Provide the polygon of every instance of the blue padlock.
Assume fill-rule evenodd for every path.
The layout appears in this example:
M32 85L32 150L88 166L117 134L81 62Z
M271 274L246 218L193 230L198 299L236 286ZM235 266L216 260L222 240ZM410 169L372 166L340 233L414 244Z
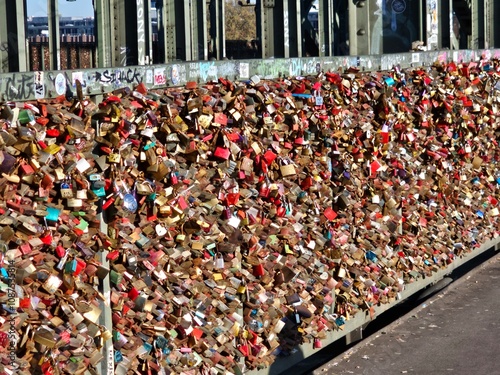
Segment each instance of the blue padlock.
M99 197L103 197L107 195L106 194L104 187L101 187L97 189L92 189L92 191L95 195Z

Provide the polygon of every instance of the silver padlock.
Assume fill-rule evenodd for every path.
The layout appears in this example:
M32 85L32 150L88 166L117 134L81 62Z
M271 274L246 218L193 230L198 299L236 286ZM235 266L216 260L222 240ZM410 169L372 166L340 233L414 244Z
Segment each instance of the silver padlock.
M217 269L224 269L224 262L223 255L220 253L216 253L214 263L214 267Z

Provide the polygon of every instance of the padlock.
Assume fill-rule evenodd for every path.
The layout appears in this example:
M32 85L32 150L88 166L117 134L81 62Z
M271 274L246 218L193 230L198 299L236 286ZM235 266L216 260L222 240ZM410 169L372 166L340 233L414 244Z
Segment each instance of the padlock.
M87 193L87 189L78 189L76 193L76 198L79 199L85 200L88 199Z
M301 322L300 315L295 307L294 312L294 319L296 324L300 324Z
M111 163L120 163L121 159L121 155L118 153L112 153L108 155L108 162Z
M73 198L73 191L71 186L68 182L67 180L60 184L60 189L61 197L64 198L68 199L69 198Z
M71 208L78 208L83 206L83 201L82 199L70 198L68 199L67 200L67 206Z
M265 274L265 270L263 264L259 263L259 264L253 266L253 275L256 277L260 277L264 275Z
M115 180L115 189L122 200L122 207L127 211L131 213L135 213L138 207L138 204L136 198L131 194L127 184L122 180L120 180L121 184L121 188Z
M314 91L315 105L318 106L322 106L324 103L323 98L319 90L315 90L317 91Z
M221 253L216 253L214 261L214 265L215 269L224 269L224 259Z
M61 279L54 275L49 275L48 277L43 284L43 287L48 293L53 294L57 291L62 284L63 283Z
M322 348L322 343L320 339L319 338L315 338L314 341L314 348L317 349Z

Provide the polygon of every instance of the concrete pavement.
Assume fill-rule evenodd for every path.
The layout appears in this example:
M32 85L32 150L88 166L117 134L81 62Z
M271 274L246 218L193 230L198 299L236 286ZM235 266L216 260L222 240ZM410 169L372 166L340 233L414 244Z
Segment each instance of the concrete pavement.
M443 374L464 375L500 374L500 362L498 358L500 350L500 256L498 254L470 272L396 321L314 371L313 375L336 375L353 374L357 375L428 374L439 375Z

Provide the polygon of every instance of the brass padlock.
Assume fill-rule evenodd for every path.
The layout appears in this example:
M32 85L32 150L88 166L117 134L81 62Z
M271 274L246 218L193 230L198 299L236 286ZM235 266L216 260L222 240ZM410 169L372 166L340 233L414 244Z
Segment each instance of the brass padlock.
M121 159L121 155L118 153L110 153L108 157L108 162L111 163L120 163Z

